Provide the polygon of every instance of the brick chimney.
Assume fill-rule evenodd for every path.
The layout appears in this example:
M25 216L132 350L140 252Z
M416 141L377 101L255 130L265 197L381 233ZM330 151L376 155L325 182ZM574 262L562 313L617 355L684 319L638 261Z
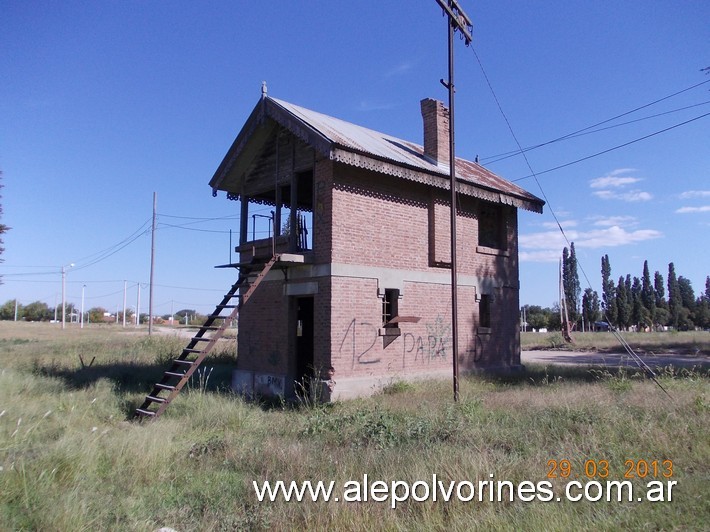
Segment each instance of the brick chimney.
M448 166L450 162L449 137L449 109L440 101L428 98L421 100L421 111L423 119L424 131L424 154L435 162L435 164Z

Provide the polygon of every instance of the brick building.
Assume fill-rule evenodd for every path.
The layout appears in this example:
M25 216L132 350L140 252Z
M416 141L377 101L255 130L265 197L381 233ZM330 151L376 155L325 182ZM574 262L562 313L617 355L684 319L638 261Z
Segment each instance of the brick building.
M263 95L210 181L213 192L226 191L229 199L241 202L239 264L228 265L255 272L276 253L277 261L240 311L235 387L248 393L293 395L295 383L332 366L335 370L333 398L345 398L369 393L394 380L452 374L448 109L440 102L426 98L420 103L424 125L424 147ZM459 366L463 372L484 369L508 371L520 369L518 243L517 208L542 213L543 201L475 163L457 158L457 183L460 201L457 220ZM264 235L255 232L260 222L272 232Z

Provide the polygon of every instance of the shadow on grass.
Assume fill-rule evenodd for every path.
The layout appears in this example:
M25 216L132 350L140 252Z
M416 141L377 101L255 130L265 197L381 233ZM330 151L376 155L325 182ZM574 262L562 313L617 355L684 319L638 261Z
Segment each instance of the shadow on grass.
M512 374L502 374L489 377L495 383L511 385L525 385L542 386L557 382L595 383L605 379L622 378L622 379L635 378L643 379L650 378L646 372L633 362L623 365L590 364L586 365L548 365L536 362L526 364L524 371ZM704 363L691 365L665 364L654 364L646 362L657 378L663 377L682 378L691 376L710 379L710 364Z
M151 392L155 384L161 380L165 371L169 369L171 363L145 363L112 361L108 363L97 363L76 368L70 368L54 362L47 364L34 363L32 370L36 375L60 379L66 384L67 388L76 390L85 389L96 384L99 380L106 380L112 383L115 391L119 394L132 394L141 393L147 395ZM200 388L210 393L221 393L230 387L232 371L235 367L234 358L219 355L213 358L207 358L193 375L186 387ZM127 418L131 418L135 410L144 400L125 401L124 408Z
M546 385L552 382L560 381L586 383L599 382L599 371L603 369L611 376L623 374L628 375L634 372L633 368L590 366L577 366L547 365L535 363L525 365L525 371L515 373L494 375L491 379L495 383L518 385ZM636 368L639 374L643 373L640 369Z

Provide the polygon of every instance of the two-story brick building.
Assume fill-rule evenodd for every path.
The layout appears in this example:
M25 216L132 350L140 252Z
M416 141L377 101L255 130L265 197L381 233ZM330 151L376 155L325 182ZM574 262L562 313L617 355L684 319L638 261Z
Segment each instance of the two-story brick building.
M428 98L420 102L424 125L424 147L264 95L247 120L210 182L214 194L225 190L229 199L240 201L241 223L239 252L242 271L254 269L279 253L277 263L240 311L235 386L244 392L294 394L294 383L333 366L335 373L334 399L366 394L391 381L452 374L448 111L442 103ZM517 208L541 212L545 202L475 163L457 158L458 215L457 220L459 366L463 372L482 369L510 371L520 369L518 243ZM272 238L257 238L249 229L254 209L270 205Z

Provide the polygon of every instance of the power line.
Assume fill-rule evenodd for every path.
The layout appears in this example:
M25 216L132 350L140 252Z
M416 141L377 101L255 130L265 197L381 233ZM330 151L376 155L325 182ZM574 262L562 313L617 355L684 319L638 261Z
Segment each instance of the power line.
M578 133L574 133L555 139L525 148L521 151L515 150L500 154L495 156L483 157L479 160L487 162L485 164L492 164L518 155L523 152L527 152L555 143L616 128L635 123L682 111L709 104L710 100L703 102L648 116L633 120L628 121L613 125L590 130Z
M575 160L540 172L533 172L528 163L528 166L532 173L529 175L519 178L510 181L514 182L520 181L532 177L534 177L537 183L537 176L567 167L578 163L610 152L638 142L671 130L706 117L710 116L710 112L704 114L674 125L655 132L615 146L601 151Z
M168 224L161 222L158 225L158 229L163 228L170 228L179 229L197 232L214 233L224 234L228 234L231 232L228 230L216 230L202 229L187 227L185 226L189 224L181 225Z
M141 236L147 233L147 226L150 221L150 217L137 229L127 237L115 244L107 248L77 260L76 263L79 264L84 261L89 261L87 264L75 266L74 271L88 267L102 261L111 256L131 243Z
M206 218L204 217L192 217L172 215L162 214L158 214L158 216L168 218L183 219L192 220L196 220L204 222L211 221L216 221L232 219L239 219L239 214L226 215L221 217Z
M520 143L507 117L504 112L480 59L474 48L471 47L495 101L512 135L522 154L531 173L530 177L534 178L543 196L548 203L548 207L558 227L566 242L571 246L571 244L559 220L554 212L538 179L536 174L522 148ZM631 347L621 335L619 331L610 325L610 329L629 355L649 378L654 381L665 394L670 397L669 393L659 382L655 373ZM583 267L579 263L578 266L582 272L589 288L591 288L591 283Z
M491 156L483 159L486 160L511 154L514 155L520 153L539 147L571 138L571 137L578 136L582 133L623 117L671 98L696 88L710 82L709 79L676 92L630 110L601 121L573 132L529 148L524 149L518 144L518 151ZM480 65L480 61L474 49L474 53ZM500 107L499 102L495 101Z

